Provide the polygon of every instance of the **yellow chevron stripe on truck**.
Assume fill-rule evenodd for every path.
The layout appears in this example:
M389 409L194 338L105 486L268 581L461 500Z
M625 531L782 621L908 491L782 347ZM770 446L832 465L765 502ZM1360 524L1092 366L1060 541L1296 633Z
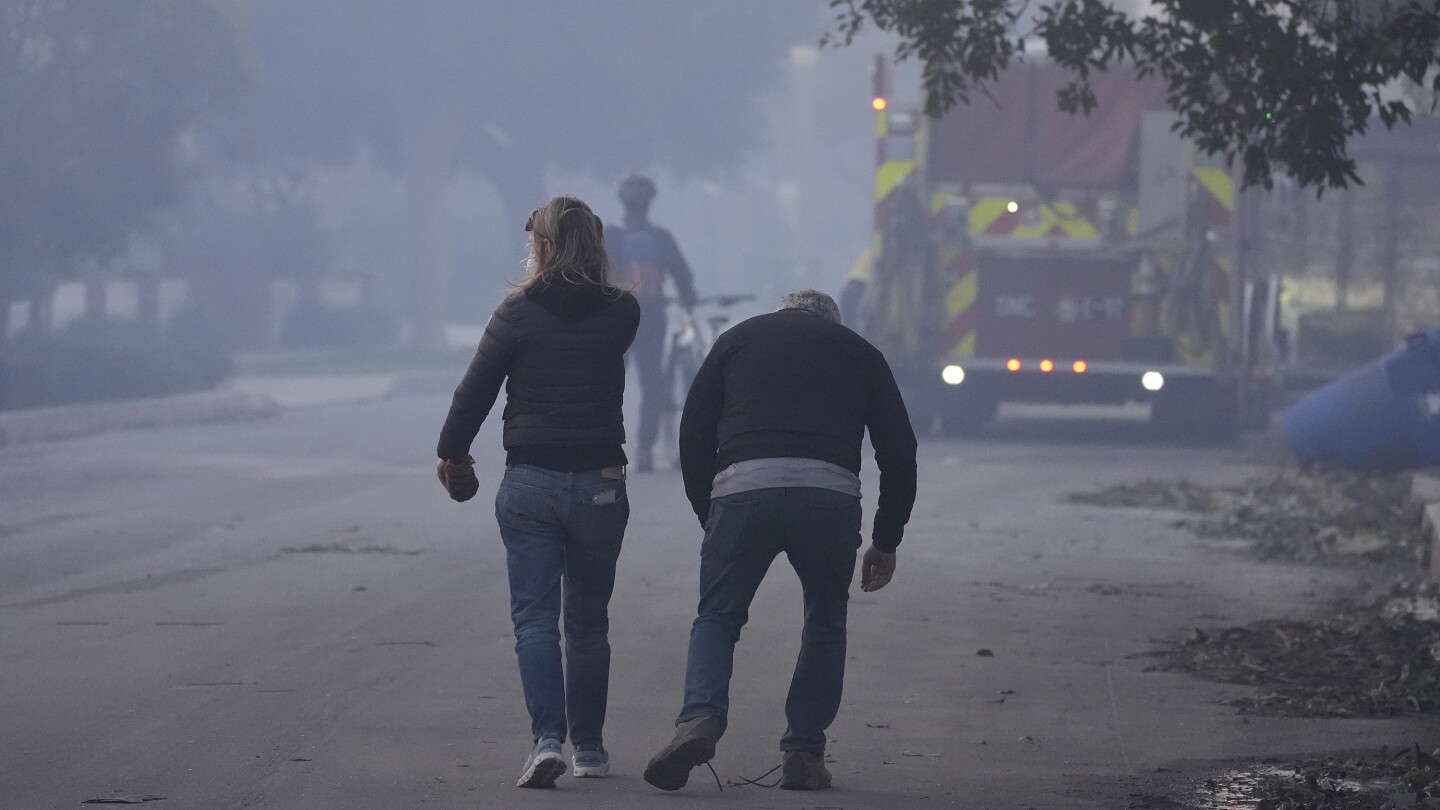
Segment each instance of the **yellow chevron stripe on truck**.
M1217 201L1228 211L1234 211L1234 193L1233 182L1227 169L1211 167L1198 167L1191 170L1194 176Z
M982 235L1003 215L1007 212L1008 200L993 198L985 198L976 201L969 211L969 231L971 235Z
M976 333L972 330L967 333L955 346L948 355L949 358L957 360L974 357L976 350Z
M947 310L950 318L954 319L969 309L974 303L978 294L978 274L972 270L953 285L946 297Z
M883 201L915 168L917 163L914 158L885 160L878 165L876 171L875 202ZM890 133L890 110L879 110L876 117L876 142L882 144Z
M1008 198L982 198L971 207L969 218L969 231L972 236L1003 237L1023 239L1060 238L1090 240L1100 239L1099 229L1081 214L1072 202L1062 200L1036 205L1032 203L1021 204ZM1012 205L1016 207L1016 211L1010 211Z
M948 319L946 332L948 341L952 341L947 357L954 359L974 357L976 349L976 325L973 311L978 297L978 271L972 266L964 271L960 277L951 287L946 296L946 307Z
M880 201L886 198L915 168L916 160L896 160L886 161L877 168L876 177L875 200Z

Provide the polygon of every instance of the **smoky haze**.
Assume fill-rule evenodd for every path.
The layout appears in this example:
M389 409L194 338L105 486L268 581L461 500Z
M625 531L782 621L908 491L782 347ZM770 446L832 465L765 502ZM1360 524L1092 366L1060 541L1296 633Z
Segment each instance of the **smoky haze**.
M533 2L289 2L198 3L166 23L164 3L145 21L83 5L33 15L32 30L64 36L109 36L118 44L113 63L93 67L118 73L117 102L160 107L165 113L135 126L100 106L78 122L69 113L37 118L23 131L29 142L53 138L55 128L79 126L127 135L105 146L106 163L156 178L143 188L120 170L76 187L73 197L101 209L84 219L70 199L39 207L58 212L36 226L55 249L38 247L15 260L27 269L5 289L6 334L58 328L114 310L167 328L177 321L244 353L344 342L329 330L292 324L306 307L361 308L376 321L364 341L435 349L448 345L445 323L482 323L525 254L519 227L530 209L557 192L578 194L608 221L619 221L616 182L631 171L651 174L661 190L652 215L675 233L699 275L702 293L760 293L768 300L795 286L837 287L869 237L872 126L867 105L869 48L818 49L831 17L821 3ZM100 90L55 69L59 60L35 60L37 82L48 69L75 98ZM141 55L166 24L194 42ZM94 150L93 143L57 139L55 150ZM14 209L41 215L17 196Z
M1291 188L1265 198L1249 286L1231 282L1225 171L1171 161L1187 151L1163 120L1108 106L1088 120L1059 117L1050 91L1001 105L983 97L960 119L921 122L921 69L894 65L888 96L876 98L872 70L898 40L867 29L849 47L819 47L836 18L827 0L3 0L0 4L0 719L0 810L122 803L168 808L687 807L724 802L792 808L1160 807L1234 760L1311 750L1435 748L1434 694L1413 696L1376 668L1356 694L1390 700L1388 719L1239 716L1215 696L1272 691L1154 671L1156 640L1272 638L1229 626L1307 614L1356 589L1397 535L1413 568L1420 541L1335 516L1335 498L1396 489L1296 476L1298 493L1245 483L1278 474L1270 440L1231 442L1235 401L1215 398L1225 340L1254 338L1253 368L1268 374L1305 355L1292 302L1338 301L1337 329L1315 328L1327 375L1394 348L1354 312L1382 299L1378 255L1440 278L1438 241L1400 223L1436 222L1433 167L1317 202ZM608 615L610 780L562 779L551 793L514 787L534 738L516 663L510 557L499 527L506 391L470 445L479 495L455 504L436 480L437 437L491 314L525 270L527 215L555 194L578 195L612 228L623 220L616 189L633 172L654 179L653 221L673 232L703 303L669 306L654 469L640 469L638 372L631 363L623 396L628 469L602 468L607 506L629 508ZM678 462L679 405L719 331L805 287L834 295L849 324L886 355L918 437L918 493L889 586L848 592L843 704L824 741L836 788L821 801L754 786L776 763L806 614L788 555L776 557L753 602L735 660L729 728L708 771L673 796L642 783L648 757L669 739L681 704L705 532L686 498ZM1166 136L1144 159L1161 166L1163 205L1137 206L1142 131ZM1207 528L1258 514L1269 554ZM867 445L860 487L868 542L881 484ZM1078 190L1034 176L1061 167L1110 179ZM1417 272L1403 303L1433 314L1436 288ZM1244 649L1230 680L1258 684L1265 668ZM1042 119L1080 134L1046 154ZM1157 224L1153 258L1123 242ZM1195 195L1169 194L1198 168L1211 170ZM924 152L932 143L962 143L941 161ZM1355 512L1411 515L1388 501Z
M256 83L236 152L307 168L326 179L374 184L410 214L385 240L395 246L418 241L411 261L339 268L372 275L396 298L407 297L405 270L443 279L446 320L482 321L503 281L516 276L524 245L514 235L527 212L551 193L577 193L609 221L619 221L614 185L631 170L654 174L661 189L653 216L675 232L708 292L775 292L790 283L834 286L865 242L868 201L865 52L815 49L828 15L807 3L507 3L261 2L255 8ZM366 198L339 192L326 215L344 221ZM350 232L370 242L383 237L366 223ZM409 300L405 316L425 315L425 303Z

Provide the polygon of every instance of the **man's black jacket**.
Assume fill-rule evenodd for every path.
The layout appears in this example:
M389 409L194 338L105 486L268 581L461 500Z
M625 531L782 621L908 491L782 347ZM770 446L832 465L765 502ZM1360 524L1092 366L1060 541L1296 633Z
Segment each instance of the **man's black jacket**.
M901 540L916 494L916 440L898 387L883 354L850 329L804 310L784 310L744 320L720 336L702 366L688 394L680 426L680 453L686 493L702 523L709 513L712 480L718 471L736 462L758 458L799 457L823 460L860 474L863 435L868 428L880 474L879 500L871 538L878 549L891 552Z
M488 323L470 367L457 388L437 446L438 458L463 460L507 377L503 441L510 464L525 463L565 471L588 470L627 463L622 447L625 437L622 408L625 374L624 355L634 339L641 316L634 296L592 284L560 282L542 283L506 297Z

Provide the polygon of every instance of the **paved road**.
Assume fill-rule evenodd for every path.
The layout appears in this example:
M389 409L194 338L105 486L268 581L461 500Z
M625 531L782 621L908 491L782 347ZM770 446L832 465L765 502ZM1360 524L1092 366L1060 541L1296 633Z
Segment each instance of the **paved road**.
M529 741L512 650L501 549L488 500L499 474L498 435L488 426L477 445L484 494L470 505L451 504L431 478L430 449L447 400L420 396L298 410L268 422L118 434L0 452L0 809L65 808L106 796L165 795L155 808L685 807L1034 808L1122 807L1163 768L1185 769L1215 758L1405 743L1436 732L1403 722L1242 719L1215 701L1236 689L1146 670L1149 641L1203 623L1302 612L1347 585L1346 573L1252 562L1226 543L1201 542L1172 527L1173 514L1066 505L1064 493L1153 475L1236 481L1254 471L1236 450L1153 446L1137 423L1011 419L981 442L928 444L922 448L922 490L894 584L877 594L854 595L846 700L830 746L838 789L814 796L731 786L720 794L706 772L679 795L661 795L638 779L646 757L666 740L679 701L684 648L695 597L699 533L673 473L632 478L633 515L613 608L614 680L607 738L617 775L607 780L565 780L557 791L531 792L511 788ZM798 644L799 590L782 562L761 591L737 656L734 715L714 765L724 780L758 776L777 764L783 695Z

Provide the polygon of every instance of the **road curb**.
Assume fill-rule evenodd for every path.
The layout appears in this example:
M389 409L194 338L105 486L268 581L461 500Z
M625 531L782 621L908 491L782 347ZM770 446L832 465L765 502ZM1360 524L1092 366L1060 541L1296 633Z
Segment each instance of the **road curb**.
M0 446L60 440L116 430L167 427L275 417L280 409L267 398L243 391L213 391L190 394L116 402L73 405L5 412L0 412Z
M398 375L385 392L385 397L451 395L465 370L458 369L440 369L405 372Z
M1412 497L1421 504L1423 526L1430 542L1430 560L1429 577L1440 582L1440 469L1434 469L1414 474L1412 478Z

